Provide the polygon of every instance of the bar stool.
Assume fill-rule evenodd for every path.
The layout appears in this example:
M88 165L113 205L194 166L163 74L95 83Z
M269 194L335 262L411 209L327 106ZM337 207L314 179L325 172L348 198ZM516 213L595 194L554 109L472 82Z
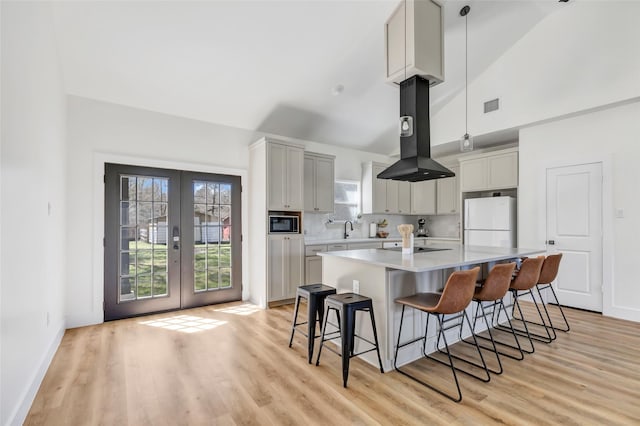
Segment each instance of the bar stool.
M322 327L320 346L317 357L316 365L318 367L324 342L341 338L341 354L328 347L326 348L341 356L342 361L343 385L346 389L348 376L350 358L364 354L375 350L378 358L381 373L384 373L379 348L372 299L355 293L343 293L326 296L325 300L325 309ZM369 312L373 332L374 342L369 341L369 340L355 334L355 320L357 311ZM339 327L338 331L329 334L329 337L339 333L340 336L327 338L326 333L326 327L329 313L333 309L338 316ZM355 337L374 346L372 348L358 353L354 353L354 341Z
M336 294L336 289L319 283L309 285L299 286L296 293L296 298L289 347L292 347L293 338L297 326L307 324L307 334L299 330L297 331L306 336L308 340L308 362L311 363L313 354L316 328L316 321L322 321L324 310L324 300L329 295ZM301 297L307 299L307 322L297 323L297 319L300 301Z
M558 253L546 257L542 267L536 288L543 305L550 327L555 330L566 332L571 330L566 317L560 304L554 289L551 283L557 278L560 262L562 257L562 253ZM564 327L560 328L553 325L548 309L542 298L542 290L546 289L550 289L556 304L560 312L564 322ZM546 324L540 324L532 321L528 321L529 323L546 326ZM555 337L555 331L554 332L554 339Z
M502 374L503 369L499 354L504 355L517 360L523 360L524 354L520 347L518 339L508 316L506 317L509 324L520 355L519 357L506 353L499 352L496 345L504 344L495 340L491 330L492 328L487 318L490 314L493 318L496 309L501 308L506 312L503 300L510 286L513 273L517 263L496 264L491 270L481 287L476 287L474 296L472 300L476 306L473 323L474 334L478 318L482 317L486 325L489 339L479 334L475 337L491 342L491 348L480 345L481 348L495 353L498 364L498 371L487 367L493 374ZM460 334L460 341L470 344L474 344L464 339ZM474 364L477 368L481 365Z
M478 274L480 268L476 267L472 269L454 272L449 276L442 293L420 293L410 296L396 299L395 302L402 305L402 311L394 360L394 367L398 372L456 402L463 400L452 357L444 331L445 327L445 315L456 315L452 320L463 316L470 328L471 325L465 311L472 299ZM425 358L430 359L450 367L453 375L457 390L457 398L441 390L402 370L397 365L399 349L422 340L423 342L423 354ZM405 310L406 306L427 313L427 321L424 336L402 343L400 341ZM429 325L429 319L432 315L437 317L439 330L437 347L439 344L440 336L442 336L448 357L449 363L430 356L426 352L426 342ZM486 366L474 334L472 334L479 355L486 371ZM462 319L458 325L462 326Z
M540 256L536 258L527 258L522 262L521 267L514 279L511 282L509 289L513 298L513 303L507 307L511 307L511 317L515 319L515 309L518 309L519 318L524 318L523 313L518 298L523 295L530 294L533 300L541 322L544 322L541 312L536 302L531 289L536 286L544 260L544 256ZM526 322L522 321L525 330L517 329L509 320L509 328L503 325L498 323L504 304L498 310L498 318L494 320L495 325L494 329L508 332L527 337L531 348L530 350L523 347L518 343L517 347L503 343L503 345L530 354L534 353L533 337L529 330ZM547 328L547 342L552 340ZM506 315L506 306L504 312Z

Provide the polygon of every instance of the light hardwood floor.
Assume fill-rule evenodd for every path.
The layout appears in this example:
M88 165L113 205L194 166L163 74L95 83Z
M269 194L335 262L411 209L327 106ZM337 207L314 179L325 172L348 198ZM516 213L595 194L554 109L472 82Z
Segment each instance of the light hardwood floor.
M374 367L358 359L352 359L348 389L342 387L339 356L324 350L320 367L306 363L306 339L297 333L292 350L288 346L292 308L285 306L265 311L234 303L118 321L67 331L36 397L25 425L138 425L271 424L313 425L376 424L506 424L621 425L640 424L640 324L607 318L592 313L566 309L573 331L561 334L553 344L537 344L535 353L520 362L509 359L503 361L505 372L485 384L460 374L463 402L456 404L395 372L382 374ZM178 328L170 319L181 315L193 316L191 328L198 323L204 330L188 333L142 323L155 320ZM450 374L446 367L427 362L422 366L431 379L446 386Z

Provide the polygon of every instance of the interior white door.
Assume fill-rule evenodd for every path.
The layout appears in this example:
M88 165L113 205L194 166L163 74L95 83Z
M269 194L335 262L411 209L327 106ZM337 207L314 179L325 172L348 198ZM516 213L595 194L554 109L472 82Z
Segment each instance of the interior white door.
M602 166L601 162L547 169L547 247L550 252L562 252L563 256L557 279L554 285L560 304L573 307L602 312Z

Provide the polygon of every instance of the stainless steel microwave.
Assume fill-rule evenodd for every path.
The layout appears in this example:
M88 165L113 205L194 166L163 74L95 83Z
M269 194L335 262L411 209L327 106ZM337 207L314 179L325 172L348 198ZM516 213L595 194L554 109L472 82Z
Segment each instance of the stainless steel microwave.
M269 233L299 233L299 216L281 215L269 215Z

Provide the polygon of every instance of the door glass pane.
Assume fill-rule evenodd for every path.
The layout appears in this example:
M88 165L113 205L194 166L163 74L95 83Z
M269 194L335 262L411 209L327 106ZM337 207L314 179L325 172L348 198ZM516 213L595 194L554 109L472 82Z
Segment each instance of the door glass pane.
M230 287L231 246L230 242L231 230L231 197L232 185L227 183L193 181L194 239L195 243L194 254L194 291L216 290L225 286Z
M231 287L231 269L229 268L220 268L220 280L219 282L220 288L227 288Z
M167 260L168 222L168 179L164 178L120 175L120 206L119 265L120 303L139 299L168 296L168 284L167 280L168 266Z
M137 180L138 183L137 188L138 193L137 196L138 201L153 201L153 178L145 177L138 177Z

